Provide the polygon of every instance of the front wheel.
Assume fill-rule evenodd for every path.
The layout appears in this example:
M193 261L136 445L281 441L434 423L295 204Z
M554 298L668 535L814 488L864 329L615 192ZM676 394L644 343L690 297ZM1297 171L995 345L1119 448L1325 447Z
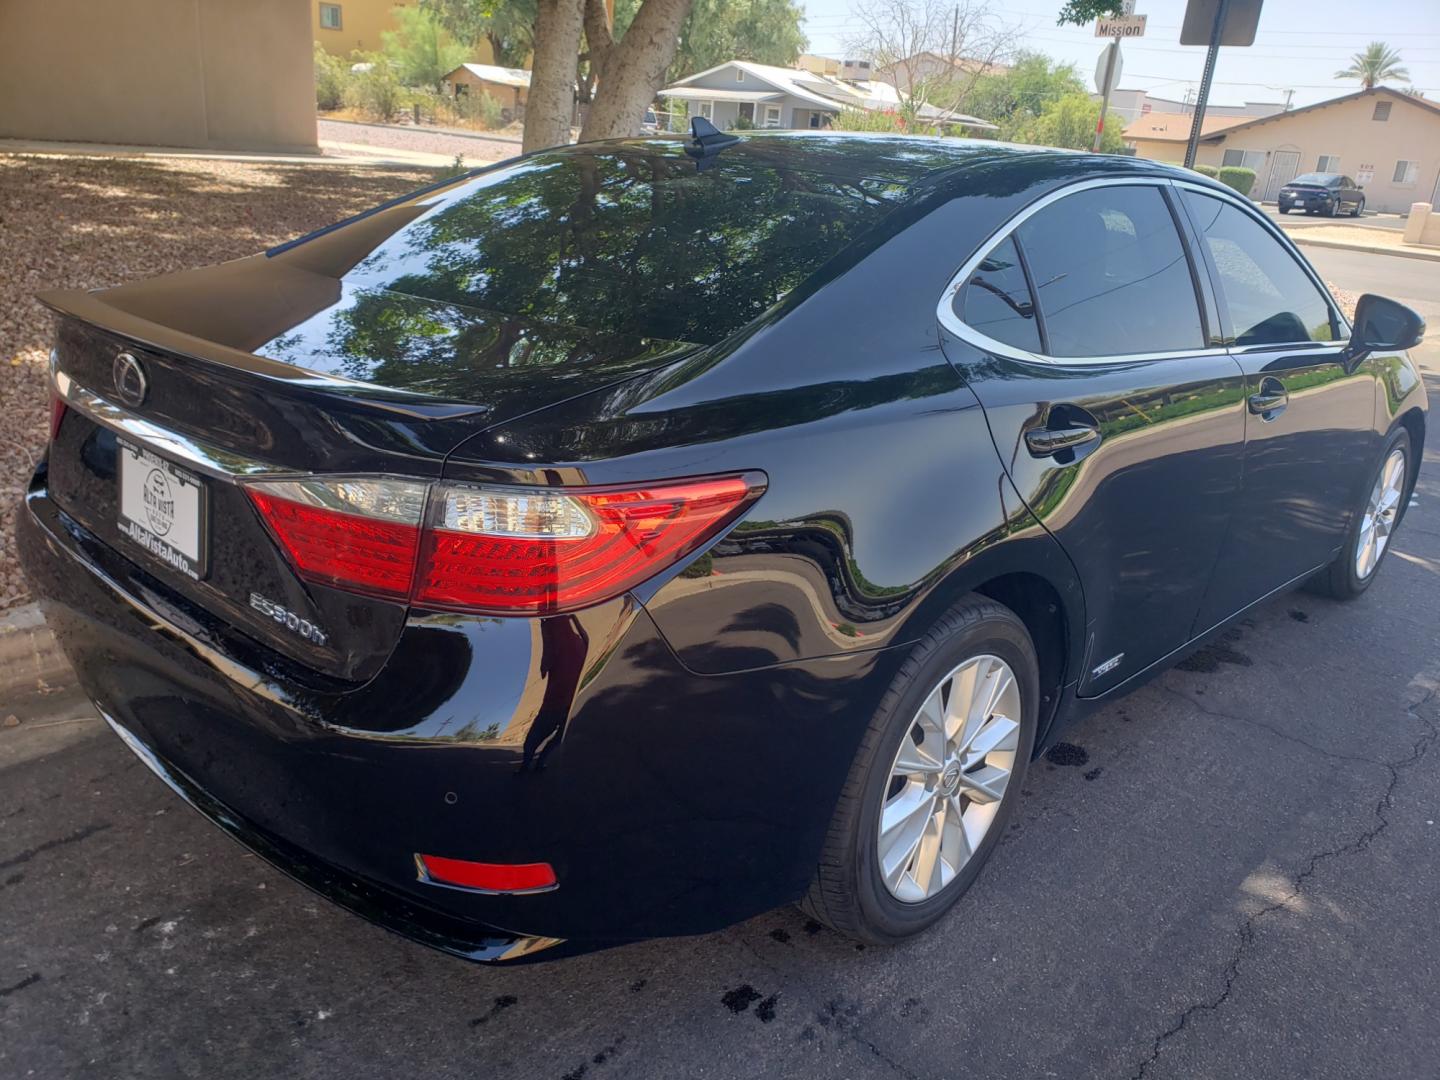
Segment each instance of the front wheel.
M1356 204L1351 216L1357 218L1361 217L1363 213L1365 205L1365 201L1363 196Z
M1335 561L1312 580L1317 591L1341 600L1353 599L1361 595L1372 583L1389 548L1393 532L1402 517L1409 489L1411 443L1408 434L1403 428L1394 433L1386 445L1380 465L1365 502L1355 515L1345 544Z
M1290 212L1290 208L1286 206L1281 206L1278 210L1279 214L1285 215Z
M1039 686L1037 657L1025 624L1006 607L973 594L941 619L906 659L867 729L838 802L811 888L801 906L816 919L853 938L873 944L895 943L923 931L939 920L974 881L1004 830L1020 790L1036 737Z

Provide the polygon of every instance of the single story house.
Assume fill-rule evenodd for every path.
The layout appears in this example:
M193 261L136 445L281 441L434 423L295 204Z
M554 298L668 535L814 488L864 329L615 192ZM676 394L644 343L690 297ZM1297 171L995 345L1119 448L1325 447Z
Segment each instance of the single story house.
M1192 101L1166 98L1150 94L1146 90L1118 88L1112 92L1107 113L1122 117L1126 122L1157 113L1192 115L1195 108ZM1208 103L1205 117L1237 117L1247 119L1273 115L1287 110L1284 102L1247 102L1235 105ZM1097 93L1091 93L1092 100L1099 101L1102 96Z
M1125 145L1135 151L1136 156L1164 162L1183 163L1193 120L1193 114L1169 113L1150 113L1130 122L1123 130ZM1247 118L1223 115L1211 116L1208 109L1201 128L1202 136L1246 122Z
M1251 197L1264 201L1274 200L1280 187L1302 172L1330 172L1351 176L1365 191L1367 209L1405 214L1414 202L1440 203L1440 104L1381 86L1277 114L1236 124L1201 136L1196 162L1215 166L1236 165L1255 169L1258 178Z
M733 60L674 83L659 92L661 98L686 102L690 114L703 117L724 130L746 125L761 129L828 128L837 114L847 108L871 111L895 111L903 102L899 91L891 84L878 81L847 80L804 70ZM926 122L993 130L994 125L974 117L942 111L924 103L918 113Z
M488 94L506 110L512 119L523 118L530 82L531 72L523 69L506 68L488 64L464 63L442 78L442 88L446 94L458 98L469 95Z
M913 82L942 85L983 74L1002 74L1009 70L1007 66L996 61L962 56L954 57L926 50L876 68L876 77L908 93Z

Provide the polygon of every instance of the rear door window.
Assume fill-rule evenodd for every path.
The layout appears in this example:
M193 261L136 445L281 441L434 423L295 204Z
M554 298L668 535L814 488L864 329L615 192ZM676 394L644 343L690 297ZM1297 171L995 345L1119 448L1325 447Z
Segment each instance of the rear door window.
M1013 238L1008 238L988 253L955 297L955 313L963 323L986 336L1027 351L1039 353L1043 348L1031 291Z
M1336 340L1338 329L1329 302L1307 272L1267 229L1245 212L1223 200L1188 189L1182 197L1198 232L1203 238L1219 279L1220 301L1228 312L1234 345L1251 346Z
M1028 264L1045 330L1047 353L1055 357L1093 358L1202 349L1205 338L1194 278L1171 211L1161 191L1155 186L1102 186L1066 196L1031 216L1016 230Z

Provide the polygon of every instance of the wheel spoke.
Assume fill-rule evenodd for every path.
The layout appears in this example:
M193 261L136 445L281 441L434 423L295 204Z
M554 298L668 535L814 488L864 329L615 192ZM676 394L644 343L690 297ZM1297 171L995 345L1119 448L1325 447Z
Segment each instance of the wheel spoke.
M912 876L921 893L926 896L931 895L940 888L940 852L945 811L943 801L937 801L933 812L927 821L915 855L915 866Z
M886 838L882 835L880 854L882 875L893 889L903 876L924 836L933 812L933 799L927 793L921 805L913 810L892 832L887 847Z
M1018 746L1019 725L1009 718L1002 715L996 715L987 720L963 750L967 764L971 761L977 761L995 750L1015 750Z
M984 765L980 768L961 773L960 781L965 794L973 801L979 803L998 802L1003 796L1010 774L1010 770L993 765Z
M988 666L986 657L965 666L950 679L950 691L945 714L945 731L947 739L952 739L963 745L967 735L966 729L977 690L985 674L984 667Z
M972 849L964 826L963 808L959 794L947 797L946 818L947 842L943 850L952 869L957 872L962 868L972 855Z

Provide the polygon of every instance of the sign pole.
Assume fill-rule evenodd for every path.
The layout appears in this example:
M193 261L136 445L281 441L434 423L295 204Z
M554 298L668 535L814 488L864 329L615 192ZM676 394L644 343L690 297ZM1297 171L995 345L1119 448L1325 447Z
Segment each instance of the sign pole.
M1119 49L1120 38L1118 34L1112 41L1108 49L1105 66L1104 85L1099 116L1096 127L1092 148L1092 152L1096 153L1100 151L1106 114L1113 87L1116 80L1114 71Z
M1230 0L1218 0L1205 63L1192 121L1184 162L1185 168L1193 168L1216 63L1227 12Z

